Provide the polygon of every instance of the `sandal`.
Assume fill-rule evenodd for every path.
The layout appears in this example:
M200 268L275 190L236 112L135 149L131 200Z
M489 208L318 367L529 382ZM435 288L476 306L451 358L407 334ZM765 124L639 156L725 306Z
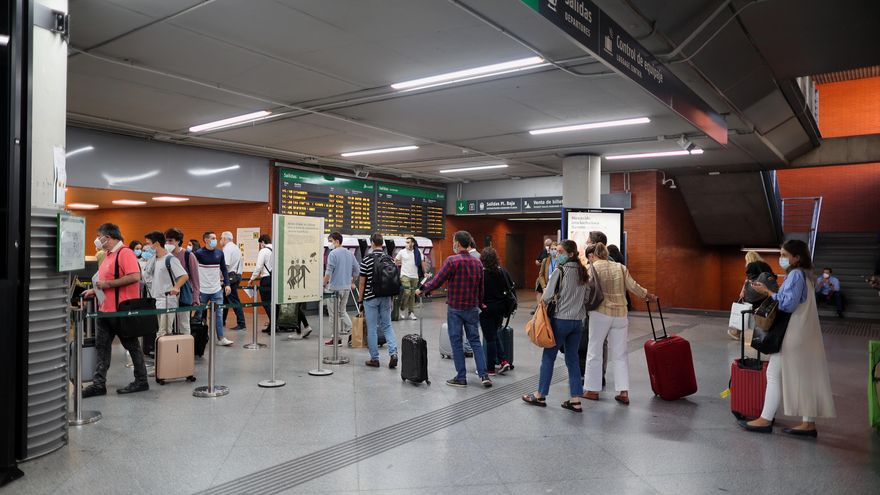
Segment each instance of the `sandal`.
M561 404L561 407L579 413L583 412L582 405L581 407L581 402L571 402L569 399Z
M630 401L628 396L618 395L616 397L615 395L615 400L623 404L624 405L629 405Z
M540 407L546 407L546 397L536 397L533 392L532 394L524 395L522 396L522 400L528 404Z

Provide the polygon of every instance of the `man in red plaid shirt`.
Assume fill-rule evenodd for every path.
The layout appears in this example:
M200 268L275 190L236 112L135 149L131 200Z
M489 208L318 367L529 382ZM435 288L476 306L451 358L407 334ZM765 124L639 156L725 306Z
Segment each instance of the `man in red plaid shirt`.
M456 254L446 259L436 276L417 291L416 295L433 291L447 281L447 325L457 376L447 381L448 386L467 387L465 358L463 349L462 336L465 335L473 350L478 373L484 387L491 387L492 383L487 373L485 355L482 349L479 332L479 319L480 309L483 299L483 266L480 260L470 255L468 247L475 244L471 235L465 231L459 231L454 234L453 250Z

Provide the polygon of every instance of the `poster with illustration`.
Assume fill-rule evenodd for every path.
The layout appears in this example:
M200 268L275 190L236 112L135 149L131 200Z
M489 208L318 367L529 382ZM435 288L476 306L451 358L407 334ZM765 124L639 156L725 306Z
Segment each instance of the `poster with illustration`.
M275 301L279 304L297 303L320 300L322 293L324 230L324 219L317 217L307 217L292 215L274 215L275 225L274 233L276 254L273 272L273 285L275 289Z
M236 237L237 243L242 254L243 272L251 272L256 268L256 264L259 251L259 244L258 239L261 234L259 227L254 228L237 228Z
M592 231L600 231L606 234L609 245L617 245L622 251L626 249L623 243L623 210L603 209L564 209L564 230L565 238L573 240L577 243L579 251L582 255L588 242L588 234Z

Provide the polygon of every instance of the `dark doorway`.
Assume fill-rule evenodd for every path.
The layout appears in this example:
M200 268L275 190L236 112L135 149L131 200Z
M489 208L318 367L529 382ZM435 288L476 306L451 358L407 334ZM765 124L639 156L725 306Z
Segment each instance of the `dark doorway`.
M505 258L503 261L503 265L508 271L517 287L521 288L525 287L525 270L524 259L525 235L521 234L508 234L506 236Z

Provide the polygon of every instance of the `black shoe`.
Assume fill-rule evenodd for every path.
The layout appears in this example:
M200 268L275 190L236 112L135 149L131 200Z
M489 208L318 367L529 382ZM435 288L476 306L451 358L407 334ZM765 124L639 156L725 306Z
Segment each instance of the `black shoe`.
M474 357L474 353L472 352L465 352L464 354L466 358L472 358Z
M465 380L458 380L454 378L446 381L447 385L455 387L466 387L467 385L467 381Z
M481 377L481 382L484 387L488 388L492 387L493 384L491 380L488 375Z
M390 358L389 364L389 368L391 369L395 369L397 367L398 363L398 356L393 354Z
M247 329L245 325L244 324L240 324L230 330L245 330Z
M772 424L764 426L752 426L748 424L748 421L744 420L736 421L740 427L747 431L759 433L769 434L773 432Z
M127 394L145 391L149 390L149 383L138 384L133 382L127 386L123 388L117 390L117 394Z
M86 398L96 396L101 396L106 395L107 391L105 387L99 387L95 385L91 385L84 388L82 392L82 398Z
M816 429L806 430L802 429L788 428L784 428L782 431L787 434L795 436L817 438L818 434Z

